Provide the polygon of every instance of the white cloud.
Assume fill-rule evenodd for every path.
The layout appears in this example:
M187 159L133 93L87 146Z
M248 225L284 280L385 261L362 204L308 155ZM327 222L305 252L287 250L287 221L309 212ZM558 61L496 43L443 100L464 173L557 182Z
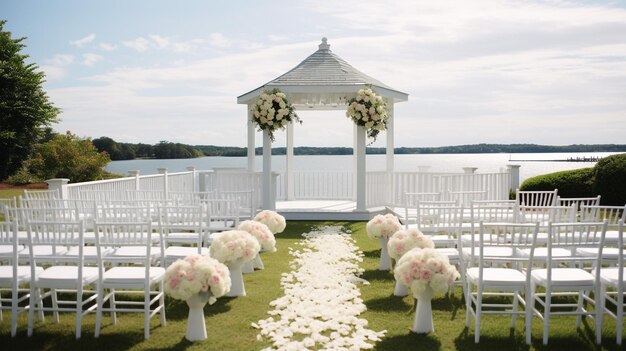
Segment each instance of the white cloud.
M43 65L39 68L44 72L48 81L61 79L65 77L67 73L67 66L71 65L75 60L75 56L68 54L58 54L50 58L45 60Z
M225 36L221 33L211 33L208 40L210 45L220 48L224 48L229 47L232 45L231 41Z
M109 51L107 52L113 51L117 49L117 46L109 43L100 43L99 46L100 49L104 51Z
M100 61L104 58L103 57L97 54L91 53L86 53L82 55L83 59L83 60L82 64L86 66L92 66L99 61Z
M94 33L87 35L88 36L76 40L70 41L70 45L76 46L77 47L81 47L86 44L90 43L94 41L96 37Z
M126 41L122 42L123 45L133 49L137 51L138 52L144 52L148 50L149 48L149 41L142 37L129 41Z

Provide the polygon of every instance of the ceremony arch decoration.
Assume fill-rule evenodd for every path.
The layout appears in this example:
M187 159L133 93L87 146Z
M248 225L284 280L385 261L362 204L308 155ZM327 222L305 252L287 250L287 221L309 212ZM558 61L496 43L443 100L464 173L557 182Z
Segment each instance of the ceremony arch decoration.
M408 94L392 88L377 80L357 70L340 57L332 52L326 38L322 38L322 42L316 51L291 70L271 81L236 98L238 103L247 105L248 140L247 145L248 171L255 172L255 126L252 120L252 106L263 91L277 89L284 93L295 108L300 111L307 110L346 110L348 101L355 96L359 90L369 87L378 95L382 96L387 106L389 118L387 123L386 138L386 170L392 173L394 169L394 103L408 101ZM356 211L366 211L366 128L354 125L354 173L356 177ZM263 131L263 140L262 207L266 209L275 209L275 197L272 191L271 141L268 133ZM294 135L293 122L287 125L286 158L287 200L293 199L293 147Z

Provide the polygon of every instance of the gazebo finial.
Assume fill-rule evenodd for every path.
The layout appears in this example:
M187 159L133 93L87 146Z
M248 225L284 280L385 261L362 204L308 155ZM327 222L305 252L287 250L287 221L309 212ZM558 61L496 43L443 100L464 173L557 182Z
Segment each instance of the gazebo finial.
M331 45L327 44L327 38L325 37L321 38L322 42L319 46L319 49L322 50L329 50L330 46Z

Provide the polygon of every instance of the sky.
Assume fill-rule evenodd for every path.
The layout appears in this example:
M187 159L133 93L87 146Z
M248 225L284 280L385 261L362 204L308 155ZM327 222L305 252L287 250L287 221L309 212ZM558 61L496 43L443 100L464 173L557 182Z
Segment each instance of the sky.
M198 145L247 146L247 106L236 104L236 97L257 88L283 74L316 51L322 37L327 37L331 50L359 70L408 95L410 100L395 105L395 147L421 147L488 143L531 143L552 145L626 143L626 1L523 1L495 0L449 1L372 1L366 0L318 1L166 1L0 0L0 17L14 38L26 37L24 53L47 75L44 87L53 103L62 110L60 123L53 126L59 133L68 130L82 137L108 136L119 142L156 143L163 140ZM353 146L352 123L341 111L299 111L304 124L295 126L295 146ZM285 146L285 132L278 132L274 146ZM373 146L385 146L384 133ZM257 146L262 146L261 135L257 133Z

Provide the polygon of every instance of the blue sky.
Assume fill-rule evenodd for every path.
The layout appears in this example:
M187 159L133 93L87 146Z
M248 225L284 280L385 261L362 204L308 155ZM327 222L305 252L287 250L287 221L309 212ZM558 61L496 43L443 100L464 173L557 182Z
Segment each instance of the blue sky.
M368 75L409 94L409 101L396 105L396 146L433 146L484 143L533 143L559 145L579 143L626 143L626 5L624 1L504 1L497 0L451 1L252 1L14 1L0 0L0 18L8 21L4 28L17 37L27 37L25 53L47 74L45 87L52 101L63 110L57 129L91 137L108 136L120 141L154 143L163 140L193 144L246 145L246 106L236 104L236 97L255 88L289 70L316 50L322 36L328 37L331 50ZM352 124L341 112L300 112L305 124L296 127L296 145L319 146L352 146ZM284 145L284 133L278 133L276 146ZM374 146L384 146L384 135Z

